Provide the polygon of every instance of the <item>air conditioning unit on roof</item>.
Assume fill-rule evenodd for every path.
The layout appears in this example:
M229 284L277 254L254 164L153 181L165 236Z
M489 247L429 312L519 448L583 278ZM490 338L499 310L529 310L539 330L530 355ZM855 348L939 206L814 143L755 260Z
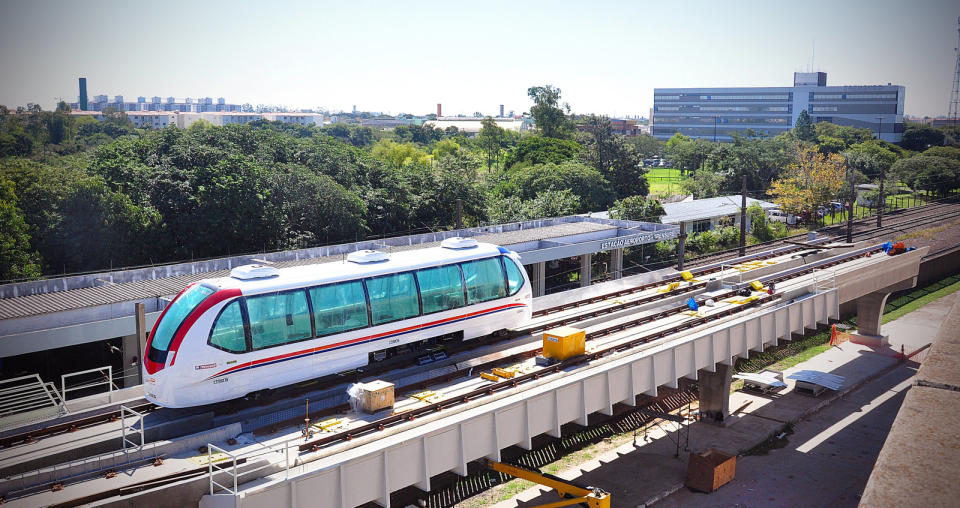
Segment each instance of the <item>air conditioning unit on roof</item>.
M348 254L347 261L361 264L381 262L389 260L389 254L380 251L372 250L361 250Z
M441 242L441 247L451 249L465 249L477 247L478 243L474 238L452 237L446 239Z
M236 267L231 270L231 277L242 280L249 280L273 277L279 275L279 270L274 267L257 264L249 264Z

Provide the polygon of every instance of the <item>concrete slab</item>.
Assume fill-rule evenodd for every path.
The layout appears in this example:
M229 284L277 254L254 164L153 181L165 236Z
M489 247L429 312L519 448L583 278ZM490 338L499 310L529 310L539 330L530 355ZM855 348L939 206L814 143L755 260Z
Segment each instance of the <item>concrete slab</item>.
M902 408L891 429L882 453L878 459L862 500L864 506L955 506L959 490L957 480L960 469L960 436L956 423L960 418L960 392L920 386L914 386L907 395Z
M918 375L919 382L933 386L939 386L954 390L960 390L960 298L956 298L954 303L930 350Z

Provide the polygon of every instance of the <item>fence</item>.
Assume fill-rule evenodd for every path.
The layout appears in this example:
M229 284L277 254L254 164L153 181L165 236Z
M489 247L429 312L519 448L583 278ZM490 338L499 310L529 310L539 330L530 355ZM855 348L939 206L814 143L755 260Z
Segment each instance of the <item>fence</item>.
M113 370L111 365L97 368L61 375L61 394L64 401L68 399L68 392L83 390L100 386L106 385L108 393L113 391ZM68 378L76 377L92 373L99 373L101 379L73 386L68 388L66 382ZM106 377L102 376L105 369L106 371Z

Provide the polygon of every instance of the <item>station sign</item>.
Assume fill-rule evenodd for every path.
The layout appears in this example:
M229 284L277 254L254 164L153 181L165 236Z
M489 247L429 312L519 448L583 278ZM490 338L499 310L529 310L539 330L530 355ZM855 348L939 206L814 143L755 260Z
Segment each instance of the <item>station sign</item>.
M627 247L673 239L679 237L679 228L670 228L670 229L622 237L601 242L600 246L600 250L607 250Z

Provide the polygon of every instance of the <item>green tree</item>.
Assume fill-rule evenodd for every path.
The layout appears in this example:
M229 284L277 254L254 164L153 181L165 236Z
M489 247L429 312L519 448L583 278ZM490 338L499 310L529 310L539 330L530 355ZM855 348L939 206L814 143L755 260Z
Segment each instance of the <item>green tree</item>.
M923 151L928 148L943 145L945 141L945 133L941 130L927 125L912 123L906 123L900 146L908 150L917 151Z
M552 190L538 193L532 199L524 200L515 195L491 200L488 209L488 216L492 222L500 224L549 217L557 217L575 214L581 208L580 198L568 189L556 191Z
M664 143L651 135L647 134L641 134L641 135L629 138L628 141L633 145L634 149L641 158L649 158L662 155L664 150Z
M514 148L508 152L504 160L504 167L510 168L516 165L533 165L547 163L559 164L575 158L582 148L580 144L572 140L558 139L539 136L527 136L520 139Z
M497 159L505 143L506 137L505 130L497 125L492 118L488 116L481 121L482 126L477 137L477 141L486 157L488 171Z
M432 155L435 159L445 156L456 155L461 151L461 145L452 139L444 139L434 144Z
M960 148L949 146L934 146L925 150L921 155L926 156L935 156L948 158L960 162Z
M424 152L412 143L397 143L388 139L382 139L372 146L371 155L386 162L395 169L400 169L405 166L411 164L425 164L429 162L429 155Z
M812 120L809 114L805 109L799 113L795 126L794 133L797 139L810 142L816 140L816 134L814 129Z
M587 119L587 132L579 136L581 143L585 148L580 154L581 160L599 170L613 185L619 199L634 195L646 195L649 189L639 157L631 144L627 142L624 136L613 133L609 118L603 116L589 115Z
M659 200L653 199L648 199L641 195L636 195L621 199L615 202L611 210L611 217L615 219L632 220L659 223L662 216L666 213Z
M724 179L722 175L708 168L702 168L689 177L681 181L681 188L684 193L692 195L696 199L700 199L718 196L724 183Z
M410 222L413 227L447 228L456 225L456 200L461 199L465 224L477 224L486 212L484 195L477 177L477 165L475 160L464 154L460 156L444 156L433 165L411 164L403 167L400 174L410 192L409 196Z
M0 280L22 279L39 277L41 273L39 255L31 249L28 227L21 211L17 206L17 199L14 189L14 184L0 175Z
M570 122L566 115L569 111L569 105L564 104L564 109L560 107L561 90L550 85L536 86L528 88L528 96L535 102L530 111L534 119L537 128L543 136L554 138L567 138L571 130Z
M923 190L933 193L944 194L960 186L960 162L946 157L936 156L920 155L900 160L893 165L892 170L904 182L915 190Z
M765 242L774 239L774 232L770 225L765 212L759 204L754 203L747 207L747 213L750 223L750 233L760 242Z
M516 194L525 200L532 199L539 193L547 191L558 191L569 189L580 198L580 208L577 213L605 210L612 204L615 198L615 193L612 186L599 171L587 165L573 161L568 161L558 165L550 163L518 168L511 171L508 182L511 190L505 194Z
M536 195L533 199L523 202L522 211L525 220L542 218L547 217L559 217L574 214L580 207L580 198L568 189L558 191L554 190L541 192Z

